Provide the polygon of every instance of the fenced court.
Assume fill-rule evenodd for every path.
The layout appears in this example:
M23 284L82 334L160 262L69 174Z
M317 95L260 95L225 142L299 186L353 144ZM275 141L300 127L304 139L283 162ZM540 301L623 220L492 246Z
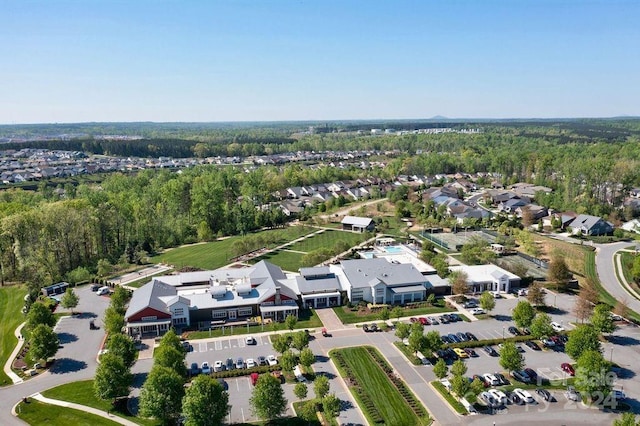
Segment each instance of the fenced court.
M480 238L485 240L491 244L495 242L495 237L483 231L463 231L465 230L454 233L449 232L445 233L434 233L432 234L427 232L420 234L425 238L451 251L457 251L458 248L469 242L474 238Z
M505 265L505 269L513 271L512 270L519 268L526 269L526 275L531 277L535 280L545 280L547 275L547 270L539 266L535 263L517 255L497 257L493 263L497 264L499 266Z

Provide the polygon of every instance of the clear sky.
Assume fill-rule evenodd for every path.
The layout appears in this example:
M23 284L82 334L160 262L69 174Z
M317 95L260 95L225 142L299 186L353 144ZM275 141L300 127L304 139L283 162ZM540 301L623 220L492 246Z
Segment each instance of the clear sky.
M438 1L372 0L198 0L1 0L0 5L0 123L112 121L229 121L427 118L438 115L454 118L583 117L640 115L640 0L442 0Z

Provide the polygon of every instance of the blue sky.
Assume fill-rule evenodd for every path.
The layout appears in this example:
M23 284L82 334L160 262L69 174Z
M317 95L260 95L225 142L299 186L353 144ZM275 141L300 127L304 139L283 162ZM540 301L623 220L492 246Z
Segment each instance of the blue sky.
M93 0L57 1L3 0L0 23L0 123L112 121L229 121L427 118L438 115L456 118L589 117L640 115L640 0L475 0L407 1L345 0L235 1Z

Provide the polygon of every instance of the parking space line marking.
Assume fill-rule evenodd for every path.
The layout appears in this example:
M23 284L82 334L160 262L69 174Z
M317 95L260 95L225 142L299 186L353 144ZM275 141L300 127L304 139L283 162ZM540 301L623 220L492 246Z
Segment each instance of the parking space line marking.
M207 350L207 344L205 343L199 343L199 352L206 352Z
M221 350L222 348L222 342L220 341L215 341L214 348L215 346L215 350Z
M238 338L237 340L238 344L238 348L239 347L241 348L245 346L245 342L243 338Z

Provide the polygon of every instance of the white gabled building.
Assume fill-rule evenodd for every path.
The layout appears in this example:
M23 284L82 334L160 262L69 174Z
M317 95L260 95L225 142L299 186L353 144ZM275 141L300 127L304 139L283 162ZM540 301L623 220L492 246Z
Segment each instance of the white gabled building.
M451 266L450 271L461 271L467 274L468 279L469 291L473 293L479 293L485 291L509 292L512 286L517 286L520 282L520 277L501 268L492 264L484 265L467 265Z

